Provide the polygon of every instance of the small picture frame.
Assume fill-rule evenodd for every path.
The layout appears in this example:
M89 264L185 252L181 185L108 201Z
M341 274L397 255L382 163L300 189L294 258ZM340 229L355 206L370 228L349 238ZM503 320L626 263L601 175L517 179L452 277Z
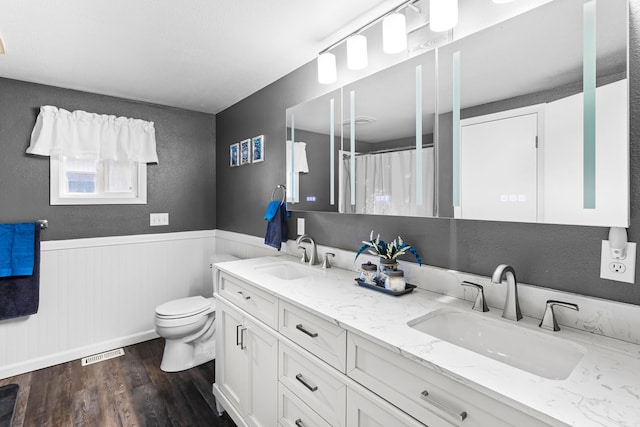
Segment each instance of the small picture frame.
M240 157L239 164L242 165L249 164L251 161L251 151L250 147L251 143L251 139L247 139L240 142L240 151L239 153Z
M230 166L233 167L239 166L239 143L235 143L230 145L230 149L229 153L230 157Z
M255 163L264 161L265 149L264 139L264 135L260 135L252 138L252 145L251 143L252 151L252 162Z

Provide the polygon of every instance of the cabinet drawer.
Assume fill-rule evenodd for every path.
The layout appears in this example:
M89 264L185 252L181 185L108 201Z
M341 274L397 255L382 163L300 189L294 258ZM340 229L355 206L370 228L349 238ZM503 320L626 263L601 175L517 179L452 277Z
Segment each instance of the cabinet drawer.
M508 427L516 425L520 427L546 426L547 424L504 404L413 361L354 334L348 334L347 373L350 377L421 422L430 426Z
M278 423L284 427L331 427L331 426L283 385L279 383L278 404Z
M346 368L346 331L334 323L326 320L286 302L281 301L280 305L279 326L279 332L319 358L344 373Z
M361 392L349 387L347 393L347 426L352 427L425 427L425 425L419 422L372 393L366 391Z
M219 294L237 306L274 329L277 329L278 303L278 299L274 296L248 283L242 281L223 272L219 276Z
M337 373L330 372L328 367L323 365L315 358L301 354L300 350L296 350L281 342L280 341L279 352L279 381L317 413L334 427L345 426L345 419L346 385L339 378Z

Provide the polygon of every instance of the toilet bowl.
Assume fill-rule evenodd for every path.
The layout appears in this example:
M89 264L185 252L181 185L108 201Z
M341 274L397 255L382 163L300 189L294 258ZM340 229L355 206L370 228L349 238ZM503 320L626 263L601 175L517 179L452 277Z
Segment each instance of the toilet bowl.
M166 372L178 372L205 363L215 358L215 301L213 297L207 298L200 296L195 296L170 301L156 307L154 321L155 329L158 334L165 339L165 346L160 369Z

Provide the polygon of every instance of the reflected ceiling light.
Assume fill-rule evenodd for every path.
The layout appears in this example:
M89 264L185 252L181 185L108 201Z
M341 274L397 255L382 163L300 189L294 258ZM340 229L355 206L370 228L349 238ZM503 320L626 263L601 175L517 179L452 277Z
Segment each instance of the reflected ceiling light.
M406 20L404 14L396 12L385 17L382 22L383 42L383 51L388 54L398 53L407 49L407 41Z
M347 40L347 65L350 70L359 70L367 67L368 63L367 41L366 37L360 34L350 36Z
M334 83L337 79L336 60L335 55L329 52L320 53L317 59L318 71L318 79L319 83L326 84Z
M432 31L437 32L446 31L452 29L458 23L458 0L430 0L430 27Z
M1 35L0 36L0 54L5 54L6 52L4 42Z

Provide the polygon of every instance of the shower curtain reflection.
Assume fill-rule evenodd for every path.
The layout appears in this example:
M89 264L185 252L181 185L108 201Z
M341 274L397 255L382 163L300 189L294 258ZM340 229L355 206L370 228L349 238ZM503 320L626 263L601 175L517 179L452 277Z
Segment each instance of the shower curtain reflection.
M340 152L341 164L339 174L340 187L339 192L339 212L346 213L409 216L434 216L434 191L435 187L434 164L434 150L432 146L422 149L423 178L422 185L422 205L418 206L416 202L416 183L415 179L416 157L416 149L366 154L356 154L355 161L355 179L356 205L351 205L351 191L350 154L344 150Z

